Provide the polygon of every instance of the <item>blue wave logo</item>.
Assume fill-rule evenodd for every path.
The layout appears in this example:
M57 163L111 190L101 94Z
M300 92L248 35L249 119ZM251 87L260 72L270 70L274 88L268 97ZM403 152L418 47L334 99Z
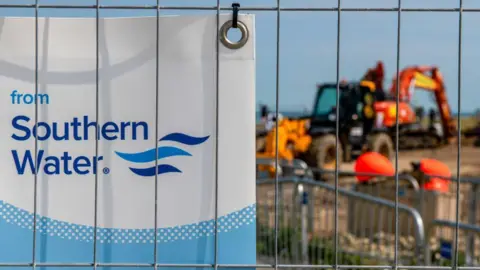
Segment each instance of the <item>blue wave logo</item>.
M180 148L169 146L158 146L158 151L154 148L141 152L133 153L124 153L116 151L115 152L119 157L129 162L136 163L146 163L169 157L178 156L192 156L190 153ZM168 173L182 173L182 171L172 165L166 164L158 164L158 167L140 168L136 168L128 167L132 172L140 176L154 176L156 171L158 175ZM201 144L208 140L209 136L203 137L195 137L182 133L171 133L158 140L161 141L170 141L191 146Z

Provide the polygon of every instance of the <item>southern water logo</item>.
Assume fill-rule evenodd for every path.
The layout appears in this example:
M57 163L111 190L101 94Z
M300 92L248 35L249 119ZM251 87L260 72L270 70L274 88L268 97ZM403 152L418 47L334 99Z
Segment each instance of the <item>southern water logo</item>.
M134 163L144 163L151 162L156 160L174 156L193 156L188 152L179 148L171 146L160 146L156 152L154 148L142 152L134 153L124 153L116 151L115 152L118 156L127 161ZM171 133L158 140L161 141L171 141L191 146L201 144L208 140L209 136L203 137L195 137L182 133ZM138 168L128 167L132 172L140 176L154 176L156 171L160 174L175 172L179 173L183 172L172 165L166 164L158 164L157 169L155 166L147 168Z

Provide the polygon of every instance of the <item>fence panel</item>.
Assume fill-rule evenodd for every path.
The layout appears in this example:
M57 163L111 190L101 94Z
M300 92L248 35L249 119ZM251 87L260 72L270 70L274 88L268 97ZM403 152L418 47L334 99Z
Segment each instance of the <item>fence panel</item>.
M331 265L333 260L334 248L333 240L335 236L333 214L335 207L334 193L335 189L332 185L316 182L308 179L298 180L285 178L280 180L279 193L280 210L279 215L279 258L281 264L324 265ZM340 188L339 193L339 216L340 220L338 230L340 259L342 265L369 264L387 265L393 261L394 239L395 234L393 229L395 205L392 201L362 193ZM274 225L274 219L270 217L274 212L274 195L271 181L263 180L258 183L257 193L258 199L257 219L258 225L258 254L266 260L274 254L272 242ZM424 225L419 213L415 209L400 204L400 215L410 226L401 239L401 264L409 265L423 260Z
M449 194L438 194L402 186L398 168L400 136L395 136L395 159L396 175L392 185L385 190L385 186L368 187L356 186L353 192L348 185L343 187L339 180L341 173L336 162L332 185L312 181L310 172L302 179L282 179L277 170L276 178L258 183L257 198L257 250L260 259L270 261L264 265L246 265L220 264L217 259L212 263L194 265L158 264L156 257L153 263L140 264L135 267L157 268L168 267L180 268L239 268L252 267L291 268L389 268L421 269L426 263L456 267L463 264L459 257L464 245L467 253L465 265L478 265L478 225L480 221L477 184L466 181L465 186L461 180L453 182L455 187ZM296 3L287 5L278 0L270 5L259 3L251 6L241 5L240 12L268 12L276 17L276 27L268 31L276 33L271 51L275 51L275 62L273 66L275 75L275 115L279 117L281 50L281 15L290 12L310 12L334 14L336 18L335 60L335 79L338 106L340 74L342 15L353 12L394 12L398 24L395 30L396 44L395 53L397 78L400 70L400 48L402 15L423 12L439 12L458 15L458 67L458 115L461 111L462 77L462 31L463 13L480 13L480 8L465 8L462 0L456 1L454 7L403 8L405 1L397 0L394 7L365 7L358 0L358 7L343 7L341 0L334 1L333 7L306 7ZM163 11L175 12L180 11L224 13L230 14L235 8L223 1L210 1L205 4L166 4L162 1L129 2L129 6L110 1L108 5L99 0L91 1L87 4L70 1L3 1L0 5L3 13L24 14L18 10L28 10L35 18L35 25L38 26L39 11L47 8L55 11L57 15L68 9L95 11L97 31L99 26L100 11L114 10L148 11L158 18ZM101 264L97 262L94 248L93 263L65 262L49 265L53 267L134 267L128 264ZM33 261L23 264L0 264L4 268L22 267L31 268L46 266L35 259L35 235L33 241ZM340 107L335 105L335 124L336 156L339 156L339 121ZM99 36L97 36L95 87L98 91L100 81ZM38 79L39 73L38 44L34 52L35 64L34 80L36 92L39 88ZM457 145L457 163L460 168L460 138ZM397 111L396 116L396 131L399 132L399 115ZM215 259L220 248L215 237ZM215 71L219 73L219 58L216 56ZM461 137L461 121L458 119L458 137ZM279 164L278 148L275 152L275 164ZM444 263L432 259L447 256ZM216 236L218 219L215 215L214 224ZM462 179L458 167L455 179ZM400 100L398 94L395 98L398 108ZM470 190L470 194L461 192L462 188ZM220 205L215 200L215 213ZM218 79L214 85L218 91L219 85ZM98 106L98 94L94 103ZM425 249L433 255L425 255ZM432 242L430 237L441 241ZM38 43L38 34L33 38ZM96 226L93 240L96 241ZM317 34L321 35L323 30L319 29ZM35 206L33 217L37 215ZM221 29L218 20L216 26ZM278 121L274 124L278 130ZM37 224L33 224L34 233ZM95 150L98 157L98 146ZM36 201L36 185L34 200ZM155 242L157 236L155 227Z

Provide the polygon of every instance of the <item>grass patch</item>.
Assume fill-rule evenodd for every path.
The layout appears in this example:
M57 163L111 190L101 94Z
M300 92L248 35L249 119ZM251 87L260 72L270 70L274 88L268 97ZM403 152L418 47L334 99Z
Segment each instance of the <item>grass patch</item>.
M278 252L281 264L284 260L292 264L301 264L305 263L301 259L301 236L299 231L288 227L279 228L278 235ZM335 265L335 250L332 238L327 238L312 237L308 243L308 264L313 265ZM393 262L386 258L382 258L377 254L372 254L366 257L366 254L360 255L361 250L353 252L338 251L338 263L342 265L389 265ZM257 225L257 254L262 256L275 257L274 242L275 236L274 229L261 225ZM431 250L431 261L432 265L441 266L452 266L452 260L443 258L440 254L440 250ZM419 261L419 258L399 258L402 265L424 265L423 260ZM465 253L459 251L458 266L466 266Z

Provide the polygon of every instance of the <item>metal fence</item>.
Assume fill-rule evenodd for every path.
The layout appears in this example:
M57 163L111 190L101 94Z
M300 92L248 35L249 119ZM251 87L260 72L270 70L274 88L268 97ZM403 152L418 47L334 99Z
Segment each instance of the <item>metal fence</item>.
M279 206L278 219L280 263L298 266L311 264L330 265L333 259L333 239L339 238L338 250L340 265L388 265L393 263L395 247L398 252L398 264L403 267L415 265L429 267L450 265L455 253L460 254L459 265L473 267L479 265L480 244L478 240L480 229L478 217L478 178L463 178L460 182L465 185L467 192L460 192L460 221L456 220L456 192L443 192L424 190L417 179L408 174L399 174L398 196L395 195L395 184L388 178L378 181L358 184L354 182L343 187L338 187L337 207L335 207L335 186L311 179L308 173L300 174L296 172L297 176L287 176L278 178L279 188L278 198ZM274 204L273 179L264 178L257 181L258 204L257 219L259 233L258 244L258 254L264 260L272 259L273 250ZM320 170L307 167L298 159L292 167L297 170ZM359 175L358 173L338 170L340 177ZM338 211L338 224L335 229L334 210ZM453 245L457 238L459 244L458 253ZM268 164L269 160L258 160L258 164ZM395 241L396 234L399 238L397 248ZM397 197L399 201L397 206L393 200ZM279 164L289 166L281 160ZM378 178L384 176L369 174ZM453 177L448 180L458 182ZM394 214L398 208L398 217ZM322 173L333 173L331 170ZM458 225L459 231L455 232ZM398 226L395 230L395 222Z
M460 207L462 198L460 193L461 181L457 181L455 192L449 201L453 206L447 215L448 219L439 219L433 218L427 228L424 219L414 202L404 201L403 197L399 196L401 178L397 173L394 181L392 201L379 198L380 194L348 190L341 187L338 180L340 173L336 165L334 186L308 180L282 179L277 175L269 184L264 181L259 183L259 192L265 192L259 197L258 212L259 227L258 244L259 259L272 260L268 263L253 265L221 265L216 262L211 265L162 265L157 263L140 265L100 264L95 260L91 263L40 264L36 262L34 250L32 262L24 264L4 264L0 267L40 267L44 266L61 267L183 267L215 268L242 267L273 268L329 268L416 269L449 269L460 265L459 256L462 245L460 239L463 230L467 238L466 246L472 248L479 233L479 229L473 225L478 223L478 202L473 194L470 209L477 209L464 215ZM333 12L337 14L336 64L336 77L337 85L340 78L340 51L342 23L340 13L347 12L374 11L379 12L396 12L398 24L397 30L396 67L397 77L400 66L401 15L408 12L432 11L457 13L459 18L458 55L458 111L461 111L462 21L462 12L480 12L480 9L465 9L461 0L456 8L402 8L402 1L398 0L397 8L342 8L341 0L337 0L337 6L325 8L289 7L281 7L281 1L277 0L277 6L240 7L240 11L267 11L276 13L277 20L276 33L276 57L276 110L277 116L281 97L279 90L281 16L284 12L295 11L304 11ZM0 5L3 10L18 8L33 10L36 19L41 9L87 9L94 10L98 21L101 10L152 10L159 16L161 10L208 10L218 12L232 10L229 4L220 5L220 0L216 0L216 5L194 6L165 6L158 0L152 5L133 4L129 5L102 5L102 1L96 0L94 4L43 4L38 0L28 4L21 4L16 1ZM454 251L449 262L440 266L426 266L431 259L423 255L431 234L434 226L444 230L450 229L450 246ZM355 216L345 217L348 207L354 207ZM460 167L461 151L457 153L457 167ZM36 65L36 89L38 89L38 63ZM377 209L370 207L362 207L363 204L373 204ZM413 198L421 191L411 190ZM395 166L398 170L398 147ZM471 264L476 254L470 253ZM460 223L466 218L469 224ZM98 69L98 45L97 47L97 71ZM456 179L461 179L458 170ZM284 189L290 185L290 192ZM467 269L480 269L472 266ZM337 105L339 95L337 87ZM337 132L339 126L337 117ZM458 120L459 128L462 123Z
M466 255L462 263L470 266L478 264L478 259L475 255L475 251L480 248L478 241L478 232L480 232L479 220L477 215L478 209L478 189L479 179L475 178L463 178L459 180L452 178L448 180L455 182L461 182L461 190L457 206L456 188L453 192L441 192L424 190L419 188L417 183L410 186L406 185L400 187L398 196L400 203L407 205L418 210L426 227L426 236L425 251L428 253L430 249L437 249L441 247L449 249L453 248L452 244L458 239L459 245L458 250ZM355 185L353 189L381 198L394 198L395 196L392 189L384 185L369 186ZM408 221L402 220L399 224L398 230L400 235L411 235L408 231L404 231L405 227L412 226ZM456 229L457 221L457 208L459 212L458 218L459 230L457 235ZM432 256L424 255L429 259L425 262L431 264ZM451 255L446 254L442 257L451 259ZM403 224L404 228L400 228Z
M335 196L335 188L331 185L307 179L291 179L279 179L281 196L280 200L279 227L280 255L281 263L326 265L332 264L333 256L333 240L335 236L333 230L335 223L333 216ZM339 231L339 251L342 264L353 264L360 262L392 263L394 246L392 241L394 233L392 224L395 209L395 205L393 201L350 190L343 188L339 188ZM268 179L257 182L259 195L258 202L257 219L259 235L257 253L261 256L272 255L271 242L273 236L274 220L271 216L274 207L272 194L268 194L268 185L273 184ZM402 254L402 261L408 265L413 261L421 262L425 238L424 224L418 210L403 204L399 204L400 215L413 224L408 230L409 234L403 239ZM377 208L369 212L356 210L352 211L349 207L361 204L369 204ZM355 216L360 212L362 217Z

